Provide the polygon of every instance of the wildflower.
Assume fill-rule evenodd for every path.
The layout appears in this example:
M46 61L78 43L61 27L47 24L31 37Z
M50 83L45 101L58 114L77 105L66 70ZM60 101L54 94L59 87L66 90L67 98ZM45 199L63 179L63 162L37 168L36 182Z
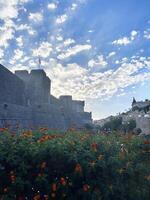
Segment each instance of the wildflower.
M95 161L92 161L89 163L91 167L95 167L96 163Z
M61 177L60 182L64 187L66 185L66 181L65 178Z
M33 200L40 200L40 194L38 194L34 196Z
M144 141L144 144L150 144L150 141Z
M83 185L83 190L84 192L88 192L90 188L91 187L87 184Z
M8 192L8 188L6 186L3 190L4 193Z
M48 198L49 200L48 195L44 195L44 200L48 200Z
M98 160L104 160L104 156L103 155L99 155L98 158Z
M125 169L122 168L117 171L121 174L125 172Z
M94 143L91 144L91 146L92 150L97 151L98 145L98 144L94 142Z
M41 167L41 169L45 169L46 167L46 162L42 162Z
M8 130L8 128L0 128L0 132L7 132Z
M76 163L75 172L80 173L82 172L82 168L80 164L78 163L77 165Z
M52 191L55 192L56 192L57 188L57 187L56 183L53 183L52 186Z
M54 198L56 197L56 194L55 193L51 193L51 197Z

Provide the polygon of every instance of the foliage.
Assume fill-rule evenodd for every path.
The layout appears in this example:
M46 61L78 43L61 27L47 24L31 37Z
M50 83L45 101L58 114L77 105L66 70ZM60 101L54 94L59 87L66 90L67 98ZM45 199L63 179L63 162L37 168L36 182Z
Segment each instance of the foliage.
M125 133L132 131L136 128L136 121L134 119L130 119L130 120L122 125L122 129L123 129Z
M107 122L106 122L102 128L102 130L107 130L116 131L121 129L122 123L122 118L120 117L113 117Z
M25 200L23 199L34 200L63 199L70 200L133 200L149 200L150 194L150 161L149 157L150 151L150 140L131 135L121 136L116 134L107 136L103 135L93 134L71 131L64 134L45 129L41 129L38 131L26 131L22 133L10 133L6 130L0 129L0 200Z

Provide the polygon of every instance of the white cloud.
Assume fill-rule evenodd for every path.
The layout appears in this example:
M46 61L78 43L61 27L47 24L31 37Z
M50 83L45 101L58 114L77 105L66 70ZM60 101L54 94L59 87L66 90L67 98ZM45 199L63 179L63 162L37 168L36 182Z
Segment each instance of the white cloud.
M30 35L35 35L36 33L36 32L32 27L27 24L21 24L19 25L15 25L15 30L20 31L25 31L26 30L29 34Z
M26 3L32 0L0 0L0 19L5 21L9 19L13 19L18 17L19 10L19 6L21 6Z
M98 55L96 59L92 59L88 62L88 66L92 68L95 67L103 67L107 66L107 62L105 60L103 55L100 55L99 57Z
M76 8L79 6L75 3L73 3L71 7L71 11L72 9L73 11L77 9Z
M37 49L33 49L32 52L33 52L33 56L38 57L39 56L43 58L47 58L49 55L50 57L50 55L52 51L52 45L48 42L42 42L38 48Z
M75 43L75 40L70 38L66 39L64 42L64 46L68 46Z
M38 23L42 21L43 19L43 15L41 13L35 12L37 13L30 13L29 16L29 20L35 23Z
M150 29L148 29L144 31L144 38L146 39L150 39Z
M55 10L57 8L57 4L53 3L49 3L47 7L48 7L49 10Z
M16 38L17 45L20 47L24 46L23 45L23 36L20 36Z
M2 49L0 49L0 59L2 59L4 55L4 50Z
M130 37L124 37L117 40L114 40L112 43L112 44L117 45L124 45L125 46L131 43L132 43L133 39L134 41L138 33L137 31L133 30L132 32L131 30Z
M6 47L4 48L8 47L9 43L8 44L9 40L10 40L14 38L14 32L15 32L13 28L8 26L7 24L4 24L4 26L0 27L0 47Z
M23 51L22 51L18 49L17 48L14 52L14 55L13 60L20 60L23 56Z
M130 39L126 37L122 37L124 38L121 38L112 42L112 44L117 45L126 45L131 43Z
M108 56L108 58L112 57L116 55L116 52L112 51L114 52L110 52Z
M63 24L68 18L68 17L65 13L64 15L58 16L56 20L56 23L59 24Z
M119 91L123 91L124 88L134 85L140 82L144 82L150 78L150 73L146 73L144 72L140 73L140 69L144 67L149 69L150 65L150 58L143 59L145 60L140 61L140 57L139 59L134 59L134 63L132 59L126 63L122 63L118 69L110 70L103 72L93 72L75 63L64 66L61 64L57 63L57 61L53 59L50 59L50 62L47 63L45 69L53 81L52 90L53 94L57 96L68 94L73 95L76 99L95 98L101 98L101 100L107 99L118 93Z
M58 59L62 60L68 58L77 54L81 52L90 50L92 47L91 45L86 45L88 44L82 45L78 45L80 44L76 45L75 46L70 48L66 50L67 51L63 53L59 55L58 54Z

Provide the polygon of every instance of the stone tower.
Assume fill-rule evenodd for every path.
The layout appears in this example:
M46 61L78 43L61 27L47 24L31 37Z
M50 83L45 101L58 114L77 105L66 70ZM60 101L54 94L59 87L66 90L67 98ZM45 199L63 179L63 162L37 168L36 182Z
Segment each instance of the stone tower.
M50 94L51 82L49 78L47 77L45 71L41 69L36 69L38 70L31 70L31 72L29 75L28 71L24 70L23 71L21 70L15 71L15 74L21 79L25 82L26 88L27 104L30 105L37 105L46 104L50 103Z

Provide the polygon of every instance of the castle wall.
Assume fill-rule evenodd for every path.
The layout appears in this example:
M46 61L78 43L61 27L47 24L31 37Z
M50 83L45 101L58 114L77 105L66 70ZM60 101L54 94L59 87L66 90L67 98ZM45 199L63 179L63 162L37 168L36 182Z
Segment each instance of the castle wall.
M32 70L30 74L25 70L21 70L15 71L15 74L21 79L25 82L26 90L26 95L28 99L28 103L29 105L40 104L38 105L42 104L49 103L50 99L50 87L51 83L50 79L46 76L46 73L42 70L38 69L40 70Z
M23 106L12 104L7 104L7 107L6 104L0 104L0 127L7 127L9 125L14 128L15 127L19 124L20 128L28 128L33 126L32 117L32 113L31 109L25 106Z
M9 123L13 129L19 124L20 128L35 128L43 127L54 128L62 130L66 130L71 127L83 128L86 123L92 123L91 114L84 112L84 101L76 101L72 100L72 96L62 96L58 99L50 94L50 89L51 83L50 79L46 75L46 73L42 70L32 70L30 74L27 70L15 71L15 75L10 72L2 66L0 69L0 127L6 127Z
M12 73L4 67L1 64L0 67L0 103L9 103L21 105L25 105L26 103L25 90L25 86L24 82L17 77Z

